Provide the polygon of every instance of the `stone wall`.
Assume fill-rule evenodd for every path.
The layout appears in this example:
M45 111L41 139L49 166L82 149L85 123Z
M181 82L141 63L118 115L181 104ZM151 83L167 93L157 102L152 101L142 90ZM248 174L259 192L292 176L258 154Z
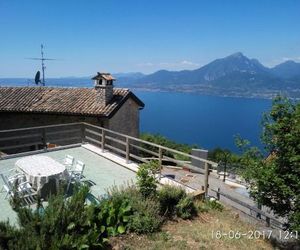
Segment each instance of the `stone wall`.
M139 137L139 108L138 104L131 99L128 99L122 106L118 111L108 122L108 128L115 131L128 135L135 137Z
M106 118L91 117L87 116L65 115L56 115L32 113L8 112L0 112L0 130L5 130L21 128L25 128L43 126L50 125L71 123L84 122L110 129L117 132L136 137L139 137L139 107L136 102L129 98L122 106L110 119ZM60 145L64 145L63 141L56 142L57 138L61 135L57 135L52 138L51 136L47 135L47 142L49 142ZM69 141L74 135L77 139L78 135L70 132L72 134L65 134L60 136L65 136ZM123 146L110 140L109 144L117 147L124 150ZM93 137L90 133L88 136ZM81 136L81 132L79 132L79 136ZM26 149L26 151L34 149ZM114 137L116 135L109 135ZM37 139L41 142L40 138ZM24 144L23 140L21 144ZM1 146L7 146L6 144ZM77 141L73 143L78 143Z
M113 96L113 87L112 85L102 86L98 85L100 86L95 86L95 87L97 91L97 98L96 102L104 106L106 106L112 98Z

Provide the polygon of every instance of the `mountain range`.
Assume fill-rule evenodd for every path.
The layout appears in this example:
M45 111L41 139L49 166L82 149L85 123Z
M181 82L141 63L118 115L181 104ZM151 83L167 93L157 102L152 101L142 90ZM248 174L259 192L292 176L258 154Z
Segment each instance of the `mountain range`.
M265 67L256 59L250 59L239 52L220 59L217 59L200 68L193 70L172 71L164 70L160 70L151 74L145 75L141 73L117 74L118 82L121 85L137 88L157 90L196 92L207 94L211 94L235 96L243 96L247 95L254 96L271 97L281 92L293 97L300 98L300 64L293 61L286 61L272 68Z
M271 98L280 93L290 97L300 99L300 64L293 61L287 61L270 68L263 65L256 59L250 59L239 52L220 59L217 59L200 68L193 70L170 71L166 70L160 70L151 74L144 74L139 72L125 73L112 73L117 78L116 87L125 87L151 91L165 91L188 92L203 94L222 96L252 97L267 98ZM52 78L46 78L46 86L72 87L92 87L91 76L87 77L74 77ZM18 78L0 78L0 86L29 86L34 85L34 79Z

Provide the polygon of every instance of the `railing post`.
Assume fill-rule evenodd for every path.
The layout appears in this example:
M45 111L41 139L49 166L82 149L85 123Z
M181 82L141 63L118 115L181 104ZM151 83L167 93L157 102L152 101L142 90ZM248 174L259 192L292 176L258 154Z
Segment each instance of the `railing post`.
M42 141L43 147L46 151L47 149L46 134L46 130L44 127L42 130Z
M158 154L159 158L159 165L160 173L160 177L161 179L162 165L162 149L160 146L159 148Z
M257 207L260 211L262 209L262 205L259 203L257 203ZM261 219L261 214L258 212L257 211L256 217L260 219Z
M217 191L217 200L220 200L220 188L218 188Z
M205 173L204 186L205 196L209 195L208 194L208 184L209 186L208 181L209 171L209 167L207 162L205 162Z
M270 223L271 225L270 221L270 217L266 217L266 226L269 227L270 227Z
M85 124L81 124L81 139L82 143L85 143Z
M102 152L104 152L105 146L105 131L106 130L102 129L102 143L101 141Z
M126 163L128 164L129 163L130 151L129 139L126 135Z

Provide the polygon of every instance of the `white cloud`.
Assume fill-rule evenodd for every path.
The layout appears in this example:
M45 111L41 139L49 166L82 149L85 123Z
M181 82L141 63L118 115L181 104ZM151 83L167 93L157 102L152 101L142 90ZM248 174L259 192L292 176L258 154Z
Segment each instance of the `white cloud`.
M197 63L192 62L190 61L184 60L180 63L183 65L196 66L201 66Z

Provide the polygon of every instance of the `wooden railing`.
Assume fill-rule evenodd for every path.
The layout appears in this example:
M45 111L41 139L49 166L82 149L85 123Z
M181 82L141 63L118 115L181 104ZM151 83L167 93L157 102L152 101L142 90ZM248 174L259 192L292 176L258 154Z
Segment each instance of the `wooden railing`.
M61 145L67 145L82 142L82 132L83 124L75 123L71 123L69 124L53 125L19 129L5 130L0 131L0 151L5 152L21 152L40 149L46 149L48 144Z
M151 159L157 159L159 163L160 169L162 169L163 160L167 160L175 163L176 164L182 164L186 168L203 173L205 175L204 182L204 189L207 195L208 187L209 170L211 165L215 165L217 163L195 156L173 149L137 138L123 134L101 127L93 125L87 123L83 123L85 126L84 141L101 146L103 151L106 149L113 151L118 154L120 154L125 158L127 163L131 160L141 162L147 162ZM190 164L185 164L185 162L175 159L175 155L187 158L188 160L195 159L200 161L204 163L205 167L204 169L194 166Z
M147 162L154 159L158 161L162 171L163 161L173 162L175 164L204 174L204 190L206 195L208 194L209 170L211 165L216 165L214 162L173 149L137 138L120 133L101 127L85 123L69 123L71 124L52 125L20 129L4 130L0 131L0 155L0 159L5 159L30 154L26 151L43 152L50 150L50 146L60 149L77 146L85 143L89 143L101 148L103 152L110 151L115 153L123 157L128 164L131 161L140 163ZM264 217L267 226L281 227L281 223L261 210L229 195L218 190L209 189L215 193L217 199L223 198L230 200L231 204L237 204L237 206L232 206L238 209L239 206L243 208L241 212L251 216L251 211L255 211L258 217ZM191 165L191 159L195 159L204 163L204 169ZM183 160L176 159L177 155L186 159ZM1 154L1 152L11 154L7 156ZM245 212L245 209L250 211L250 213Z
M86 123L70 123L66 124L44 126L7 130L0 131L0 151L9 154L22 153L27 151L40 150L48 151L48 147L63 146L71 145L81 143L89 143L100 147L102 151L109 150L125 158L127 163L131 161L138 162L147 162L151 159L156 159L159 163L160 169L162 169L163 161L168 161L184 167L205 174L204 189L207 195L208 187L209 170L211 165L217 163L173 149L114 131L94 125ZM179 156L188 161L195 159L204 163L205 167L204 169L188 164L185 161L175 158Z
M217 200L221 201L219 202L224 202L229 205L234 208L237 209L244 214L255 219L260 221L264 221L266 226L281 229L285 228L284 227L284 222L279 220L275 218L271 215L259 208L249 204L226 193L222 192L220 188L216 189L218 190L211 189L212 192L215 192L216 196L215 196ZM225 202L224 198L228 200L230 202ZM253 214L254 211L254 216Z

